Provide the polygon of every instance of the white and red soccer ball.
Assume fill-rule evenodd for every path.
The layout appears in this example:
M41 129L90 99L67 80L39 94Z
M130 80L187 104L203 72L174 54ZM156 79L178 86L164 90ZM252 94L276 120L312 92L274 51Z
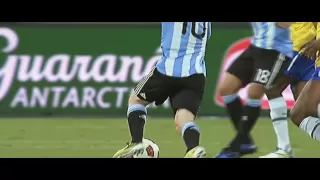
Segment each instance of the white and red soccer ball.
M143 139L142 144L143 144L143 148L144 148L142 152L143 153L137 154L139 155L134 155L134 158L159 158L160 152L158 145L153 141L149 139Z

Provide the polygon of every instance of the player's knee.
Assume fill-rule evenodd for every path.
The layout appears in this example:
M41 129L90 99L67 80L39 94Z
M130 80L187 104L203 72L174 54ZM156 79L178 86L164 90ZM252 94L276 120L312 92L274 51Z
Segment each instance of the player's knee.
M182 129L186 123L194 121L195 117L195 115L190 111L186 109L178 109L176 112L175 116L175 120L176 130L179 132L181 132Z
M286 87L292 83L292 79L287 76L279 76L279 78L275 81L272 84L272 86L268 86L267 84L266 90L266 94L269 100L277 98L282 97L282 93Z
M219 86L218 91L221 96L225 96L235 94L241 89L242 85L242 84L241 80L236 77L235 76L228 73L227 73L224 79Z
M290 118L293 123L297 126L299 127L300 123L302 122L305 117L303 116L305 116L303 111L296 106L292 108L290 112Z
M258 84L252 83L249 88L248 93L248 99L260 99L264 96L265 92L265 88L262 85Z
M318 102L313 98L308 98L307 102L300 99L298 100L302 100L295 104L295 105L291 110L293 114L293 118L295 118L298 122L303 120L305 118L309 116L316 117L318 117Z
M218 90L218 91L221 96L226 96L230 95L235 94L239 91L238 90L234 88L225 86L220 86Z
M295 99L296 100L297 100L301 93L307 82L308 81L301 81L295 84L291 84L290 87L292 92Z
M305 113L306 117L309 116L315 117L319 117L318 109L318 105L319 103L313 100L309 103L308 104L306 108L306 112Z
M129 106L137 104L147 105L149 103L145 101L140 99L141 98L137 97L133 92L130 96L128 103Z
M282 89L280 89L276 87L273 87L265 90L267 91L265 93L269 100L277 98L282 96Z

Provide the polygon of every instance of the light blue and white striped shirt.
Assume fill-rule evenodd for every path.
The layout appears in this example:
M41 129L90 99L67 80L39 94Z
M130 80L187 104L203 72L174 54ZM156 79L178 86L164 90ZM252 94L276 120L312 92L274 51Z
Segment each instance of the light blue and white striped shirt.
M190 76L194 74L202 74L206 75L206 70L204 58L205 54L206 46L207 41L211 35L211 22L162 22L162 31L161 46L163 54L162 58L158 61L156 66L158 71L163 74L168 76L179 77L186 77Z
M291 38L290 29L291 28L281 28L276 25L276 22L251 22L252 27L253 29L254 35L251 42L254 46L265 49L269 49L276 50L291 58L293 57L293 46Z

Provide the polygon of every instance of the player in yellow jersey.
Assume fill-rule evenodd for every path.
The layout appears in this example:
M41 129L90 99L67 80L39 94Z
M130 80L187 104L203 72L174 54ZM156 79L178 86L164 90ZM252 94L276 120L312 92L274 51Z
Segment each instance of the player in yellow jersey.
M315 39L316 35L316 28L313 22L296 22L291 25L291 37L293 42L294 58L292 61L291 65L293 65L288 68L287 74L293 78L293 82L291 85L291 89L295 98L296 99L297 99L305 85L310 79L312 76L314 72L314 62L313 55L311 59L310 57L303 54L302 53L301 49L309 42Z
M316 29L315 25L311 22L296 22L291 24L291 38L293 42L294 57L292 60L290 65L286 71L286 75L292 78L293 82L291 83L291 87L293 94L296 100L298 98L302 90L307 83L313 76L315 70L314 67L314 59L308 57L314 57L302 54L301 49L309 42L316 38ZM288 129L288 123L286 118L276 118L281 116L281 110L279 109L282 96L280 98L269 100L270 110L271 110L270 115L273 120L273 125L277 138L277 149L276 151L261 157L262 158L285 158L292 157L292 153L289 136ZM306 106L304 103L302 106ZM293 112L292 115L296 115Z
M293 122L304 131L308 133L313 139L320 141L320 119L319 121L320 113L320 58L319 54L320 48L320 21L317 24L317 39L311 41L305 45L303 49L304 55L312 57L316 54L317 58L315 65L315 71L309 82L306 84L290 114Z

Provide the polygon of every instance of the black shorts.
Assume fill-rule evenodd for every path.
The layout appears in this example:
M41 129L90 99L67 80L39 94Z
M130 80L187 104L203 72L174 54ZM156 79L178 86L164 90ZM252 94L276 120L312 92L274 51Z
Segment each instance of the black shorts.
M149 74L138 83L133 92L142 100L148 101L149 103L155 102L156 105L161 105L169 98L173 110L175 114L178 109L186 109L193 113L196 117L202 101L204 91L205 81L205 76L202 74L196 74L188 77L178 78L168 76L161 74L155 67Z
M252 82L260 84L268 88L272 87L273 83L275 82L278 77L285 75L285 70L289 67L290 63L290 58L279 52L275 50L271 50L259 48L251 44L248 49L243 52L233 63L229 68L227 72L234 75L240 79L243 83L244 87Z

